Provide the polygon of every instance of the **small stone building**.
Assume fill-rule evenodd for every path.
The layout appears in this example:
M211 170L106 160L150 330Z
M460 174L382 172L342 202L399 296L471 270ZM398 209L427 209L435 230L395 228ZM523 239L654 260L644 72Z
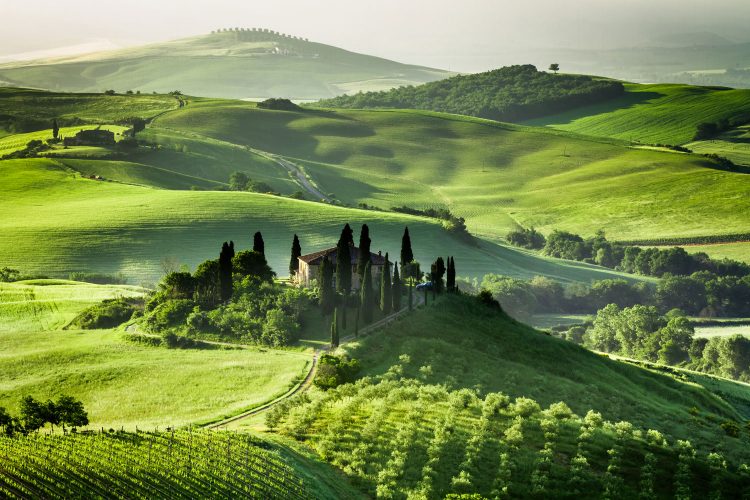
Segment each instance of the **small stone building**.
M73 137L68 137L64 138L63 142L65 146L106 146L115 144L115 137L113 131L98 129L94 129L90 130L81 130Z
M303 286L310 286L314 280L319 281L320 269L323 259L326 259L333 264L334 270L334 284L336 280L335 268L337 260L337 247L332 247L321 251L305 255L299 257L299 269L295 278L298 283ZM370 259L372 271L373 283L379 283L381 275L386 264L385 257L379 254L370 253ZM357 291L360 287L360 280L357 271L357 264L359 260L359 248L354 246L350 246L352 273L352 289ZM393 266L393 263L389 263L388 266Z

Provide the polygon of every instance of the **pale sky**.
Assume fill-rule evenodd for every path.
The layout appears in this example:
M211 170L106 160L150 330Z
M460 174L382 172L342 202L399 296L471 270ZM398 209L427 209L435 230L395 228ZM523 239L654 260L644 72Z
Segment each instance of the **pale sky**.
M172 0L0 0L0 57L63 47L63 52L131 45L172 39L204 33L220 27L263 27L356 51L406 62L463 71L473 71L492 67L509 51L534 48L611 48L644 44L663 34L711 32L734 41L750 41L750 0L493 0L269 0L265 1L249 0L176 1Z

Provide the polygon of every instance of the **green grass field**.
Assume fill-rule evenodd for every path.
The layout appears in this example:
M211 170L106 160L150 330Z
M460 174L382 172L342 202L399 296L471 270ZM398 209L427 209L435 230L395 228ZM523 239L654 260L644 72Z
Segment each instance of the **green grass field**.
M404 215L349 209L252 193L165 190L84 179L58 162L48 159L4 161L0 165L0 172L4 179L0 201L0 231L9 236L0 241L0 250L5 264L28 273L67 274L74 271L122 272L135 283L145 280L154 281L161 275L161 260L170 256L194 268L199 262L217 257L222 241L234 240L239 250L250 247L253 233L259 230L263 233L269 262L281 277L287 273L292 236L298 233L304 252L311 252L334 245L344 224L349 222L357 231L364 222L370 226L374 250L398 255L404 225L410 227L415 255L421 262L432 262L437 255L456 255L458 274L478 278L490 271L522 277L546 275L565 281L587 281L620 275L612 271L580 263L560 261L484 241L472 246L448 234L435 220Z
M650 144L684 144L692 141L699 123L710 122L750 112L750 89L732 90L669 84L626 84L626 96L592 106L582 107L575 110L526 122L529 125L551 127L557 129L595 136L608 137Z
M0 79L22 86L77 92L99 92L106 89L167 92L178 89L188 94L236 98L285 97L299 99L318 99L356 90L379 90L393 86L417 84L440 79L453 74L446 71L400 63L376 57L351 52L328 45L266 33L262 34L223 32L113 51L47 60L0 65Z
M686 146L697 153L710 154L718 154L727 158L736 164L746 166L750 166L750 125L745 125L728 131L720 136L716 139L688 143Z
M45 141L52 138L52 134L51 130L47 130L27 133L10 135L0 139L0 156L24 149L29 142L33 140L38 140ZM81 125L83 126L66 127L62 127L59 132L61 137L69 137L75 135L78 131L99 128L112 131L118 136L128 127L112 125Z
M696 337L704 337L709 338L721 336L726 336L741 335L746 337L750 337L750 325L743 325L741 326L699 326L695 328L695 333Z
M595 141L580 136L449 115L404 111L333 111L277 112L258 110L251 105L222 103L181 110L156 119L155 127L189 131L289 157L302 164L325 192L332 193L344 202L355 204L362 202L387 208L398 205L447 207L466 220L471 232L496 241L518 225L533 225L545 231L561 228L588 235L603 227L611 239L697 235L747 231L745 213L750 202L745 195L750 185L750 176L713 169L710 160L697 156L629 148L612 141Z
M230 415L271 400L287 391L295 379L309 369L310 355L300 352L265 349L209 350L175 350L142 346L125 342L122 332L110 330L77 331L60 329L86 307L105 298L121 295L141 294L143 290L132 287L94 285L71 282L43 281L30 284L0 284L0 371L3 375L0 385L0 403L15 415L19 400L28 394L43 400L67 393L83 401L93 427L119 427L148 429L201 422Z

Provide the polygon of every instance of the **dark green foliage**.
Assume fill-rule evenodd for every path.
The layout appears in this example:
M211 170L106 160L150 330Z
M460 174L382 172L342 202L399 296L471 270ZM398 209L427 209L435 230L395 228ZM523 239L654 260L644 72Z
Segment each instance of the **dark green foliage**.
M56 117L52 122L52 131L53 139L57 140L59 137L59 128L58 123Z
M361 368L358 360L345 357L323 354L320 359L318 370L315 377L314 384L318 387L325 390L335 388L342 384L354 382Z
M442 257L438 257L431 267L431 280L433 284L433 290L438 294L444 291L445 284L443 278L446 272L445 262Z
M557 73L560 69L560 65L557 63L553 63L548 67L549 71L554 71L552 72Z
M336 261L336 291L343 295L345 301L351 291L352 280L351 249L353 245L353 232L347 223L337 244Z
M404 233L402 239L401 249L400 256L400 263L402 267L412 262L414 258L408 227L405 227ZM404 277L416 277L412 274L408 274L404 273Z
M224 242L219 258L219 275L220 297L222 302L225 302L231 299L233 287L232 274L233 265L232 261L235 255L233 242Z
M335 295L333 287L333 267L326 257L323 260L320 266L319 302L324 314L328 314L333 309L335 302Z
M361 308L359 304L357 304L356 311L355 319L354 332L354 336L356 339L359 335L359 328L360 314Z
M403 292L403 286L401 282L399 274L398 265L394 265L394 272L392 286L392 308L395 313L401 310L401 303Z
M23 432L26 433L35 431L43 427L46 423L50 423L54 428L54 425L68 425L74 428L89 425L88 416L81 402L72 397L64 395L60 396L56 402L49 400L46 402L37 401L30 395L23 398L20 403L20 421L23 425Z
M359 248L359 252L357 266L357 272L361 281L366 265L370 260L371 246L371 240L369 236L369 227L364 223L360 231Z
M366 325L367 324L371 323L373 319L373 311L374 303L372 277L372 270L371 261L366 264L360 290L360 306L362 314L362 319Z
M454 215L448 209L442 208L415 209L407 206L392 207L392 211L407 214L435 218L441 220L444 229L451 233L464 239L468 242L474 244L474 240L465 224L465 219Z
M297 235L294 233L293 241L291 249L291 254L289 267L290 277L292 277L296 275L299 269L299 258L302 254L301 246Z
M288 99L282 98L270 98L256 104L258 108L273 110L290 111L302 111L302 108L301 108Z
M159 284L159 291L166 299L192 299L195 291L195 278L188 272L173 272L166 275Z
M134 136L139 132L145 130L146 126L146 121L142 118L137 117L133 119L132 124L132 135Z
M392 302L392 287L390 265L388 253L386 253L384 269L381 274L380 297L380 308L384 315L390 314L393 305Z
M264 255L256 251L241 251L234 256L232 260L232 265L233 273L239 277L250 277L258 280L262 282L271 282L275 276L275 274L268 265Z
M98 284L127 284L127 279L122 273L115 274L80 272L73 272L69 274L68 279L75 281Z
M392 108L421 109L467 115L503 121L519 121L552 114L618 97L625 92L622 83L610 80L598 80L584 75L566 75L558 76L538 71L532 64L506 67L483 73L458 76L418 86L406 86L386 91L362 93L319 101L320 106L357 109L368 108Z
M155 306L145 318L145 323L149 330L156 332L163 332L171 328L185 325L188 315L193 311L195 304L192 300L182 299L176 300L168 300Z
M0 268L0 282L12 282L17 281L21 278L21 274L19 270L13 269L8 267Z
M104 329L113 328L132 318L135 311L143 311L143 300L134 298L117 298L105 300L101 303L90 307L78 314L69 324L66 329Z
M261 254L265 259L265 250L264 241L261 232L256 232L253 237L253 251Z
M195 285L194 298L195 302L205 309L210 309L216 307L221 301L221 289L220 276L221 268L219 260L209 260L202 263L198 266L193 276Z
M331 326L330 327L330 332L331 336L330 343L332 349L338 348L339 344L339 336L338 313L338 308L335 308L333 313Z
M512 244L524 248L538 250L544 248L546 241L544 235L537 231L532 227L528 229L524 228L514 231L509 232L506 236L507 241Z
M449 257L448 260L447 274L446 283L447 290L452 293L457 291L456 284L456 278L455 261L453 257Z
M229 182L229 186L230 190L237 191L245 191L246 187L249 180L248 176L244 172L234 171L230 176Z

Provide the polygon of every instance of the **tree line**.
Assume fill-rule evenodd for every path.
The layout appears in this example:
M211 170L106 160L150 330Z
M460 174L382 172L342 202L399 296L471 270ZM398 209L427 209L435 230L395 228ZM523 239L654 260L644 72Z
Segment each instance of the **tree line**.
M62 395L56 400L39 401L29 395L21 399L19 416L11 416L4 407L0 407L0 428L8 436L12 436L16 433L27 434L38 430L49 424L54 432L54 426L59 425L65 430L67 425L75 431L78 427L86 426L89 422L88 415L82 402L70 396Z
M503 121L519 121L557 113L578 107L615 98L624 94L624 86L620 82L597 79L583 75L555 75L539 71L532 65L514 65L478 74L462 75L417 86L405 86L385 91L368 92L318 101L319 106L338 108L379 108L420 109L474 116Z

